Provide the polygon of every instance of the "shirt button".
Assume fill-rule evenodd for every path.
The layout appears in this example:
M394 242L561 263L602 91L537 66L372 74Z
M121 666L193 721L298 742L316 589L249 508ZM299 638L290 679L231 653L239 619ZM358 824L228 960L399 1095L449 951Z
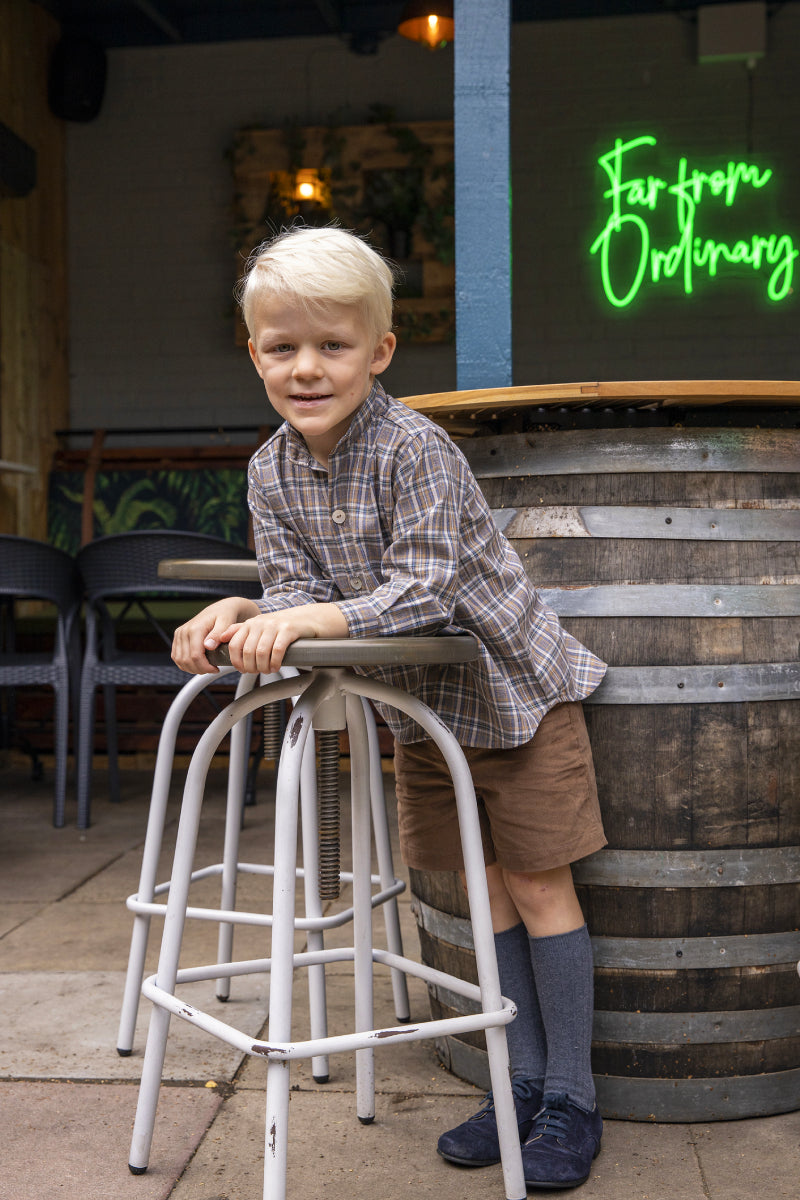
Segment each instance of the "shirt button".
M344 523L346 519L346 514L344 510L340 508L338 508L332 511L331 517L334 522L340 525Z
M360 591L363 587L363 581L361 577L356 576L351 578L350 582L351 586L354 591Z

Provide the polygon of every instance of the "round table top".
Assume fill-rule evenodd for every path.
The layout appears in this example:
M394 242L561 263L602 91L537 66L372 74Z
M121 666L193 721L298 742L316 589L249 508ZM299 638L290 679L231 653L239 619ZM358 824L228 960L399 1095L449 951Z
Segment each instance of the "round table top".
M158 576L162 578L183 579L199 579L241 581L258 581L259 576L257 559L165 559L160 561L158 567Z
M384 666L403 666L465 663L478 658L478 641L468 634L431 636L391 636L375 638L331 639L299 639L289 646L284 659L284 665L298 667L337 667L373 665ZM208 651L208 661L217 666L230 665L227 646L222 645L215 651Z

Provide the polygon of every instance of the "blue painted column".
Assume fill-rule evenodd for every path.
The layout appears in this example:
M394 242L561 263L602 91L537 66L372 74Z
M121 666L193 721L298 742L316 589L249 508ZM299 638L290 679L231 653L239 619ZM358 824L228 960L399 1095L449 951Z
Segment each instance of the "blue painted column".
M455 0L454 67L456 302L457 387L461 389L510 386L512 382L511 323L511 247L509 105L510 0Z

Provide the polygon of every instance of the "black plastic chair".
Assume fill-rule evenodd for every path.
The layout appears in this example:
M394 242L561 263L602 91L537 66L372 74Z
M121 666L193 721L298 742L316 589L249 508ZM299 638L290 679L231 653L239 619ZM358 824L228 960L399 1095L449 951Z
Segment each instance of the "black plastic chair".
M65 809L70 706L77 712L78 676L80 665L77 617L81 595L80 581L75 560L69 555L44 542L10 535L0 535L0 598L4 599L2 628L0 632L0 688L42 685L52 687L55 694L55 781L53 823L57 828L65 824ZM44 600L56 608L56 624L53 648L49 651L34 650L19 651L16 646L16 610L19 600Z
M158 563L165 559L256 559L253 551L211 536L168 530L132 532L101 537L81 548L76 558L86 593L85 648L82 668L78 750L78 828L87 828L90 823L90 789L94 736L94 694L97 687L104 689L110 799L119 800L119 779L115 689L122 685L181 688L191 677L172 664L169 654L173 631L153 609L153 601L197 599L199 610L205 603L230 595L261 596L261 589L257 582L161 579L158 575ZM118 644L118 625L133 613L138 613L165 644L160 651L121 648Z

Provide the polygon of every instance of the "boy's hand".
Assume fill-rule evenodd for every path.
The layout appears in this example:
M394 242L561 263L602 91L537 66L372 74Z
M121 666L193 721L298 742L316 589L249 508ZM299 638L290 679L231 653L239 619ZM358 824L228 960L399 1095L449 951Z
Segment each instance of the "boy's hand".
M217 648L220 643L226 641L241 622L258 613L258 608L253 601L240 597L232 597L218 601L204 609L189 621L176 630L173 638L172 657L176 664L185 671L196 674L207 673L218 673L218 668L208 662L205 651Z
M336 604L319 603L294 607L252 617L237 626L231 634L229 630L219 640L228 642L231 662L234 667L244 673L271 673L278 672L290 643L302 638L345 638L350 635L346 619Z

